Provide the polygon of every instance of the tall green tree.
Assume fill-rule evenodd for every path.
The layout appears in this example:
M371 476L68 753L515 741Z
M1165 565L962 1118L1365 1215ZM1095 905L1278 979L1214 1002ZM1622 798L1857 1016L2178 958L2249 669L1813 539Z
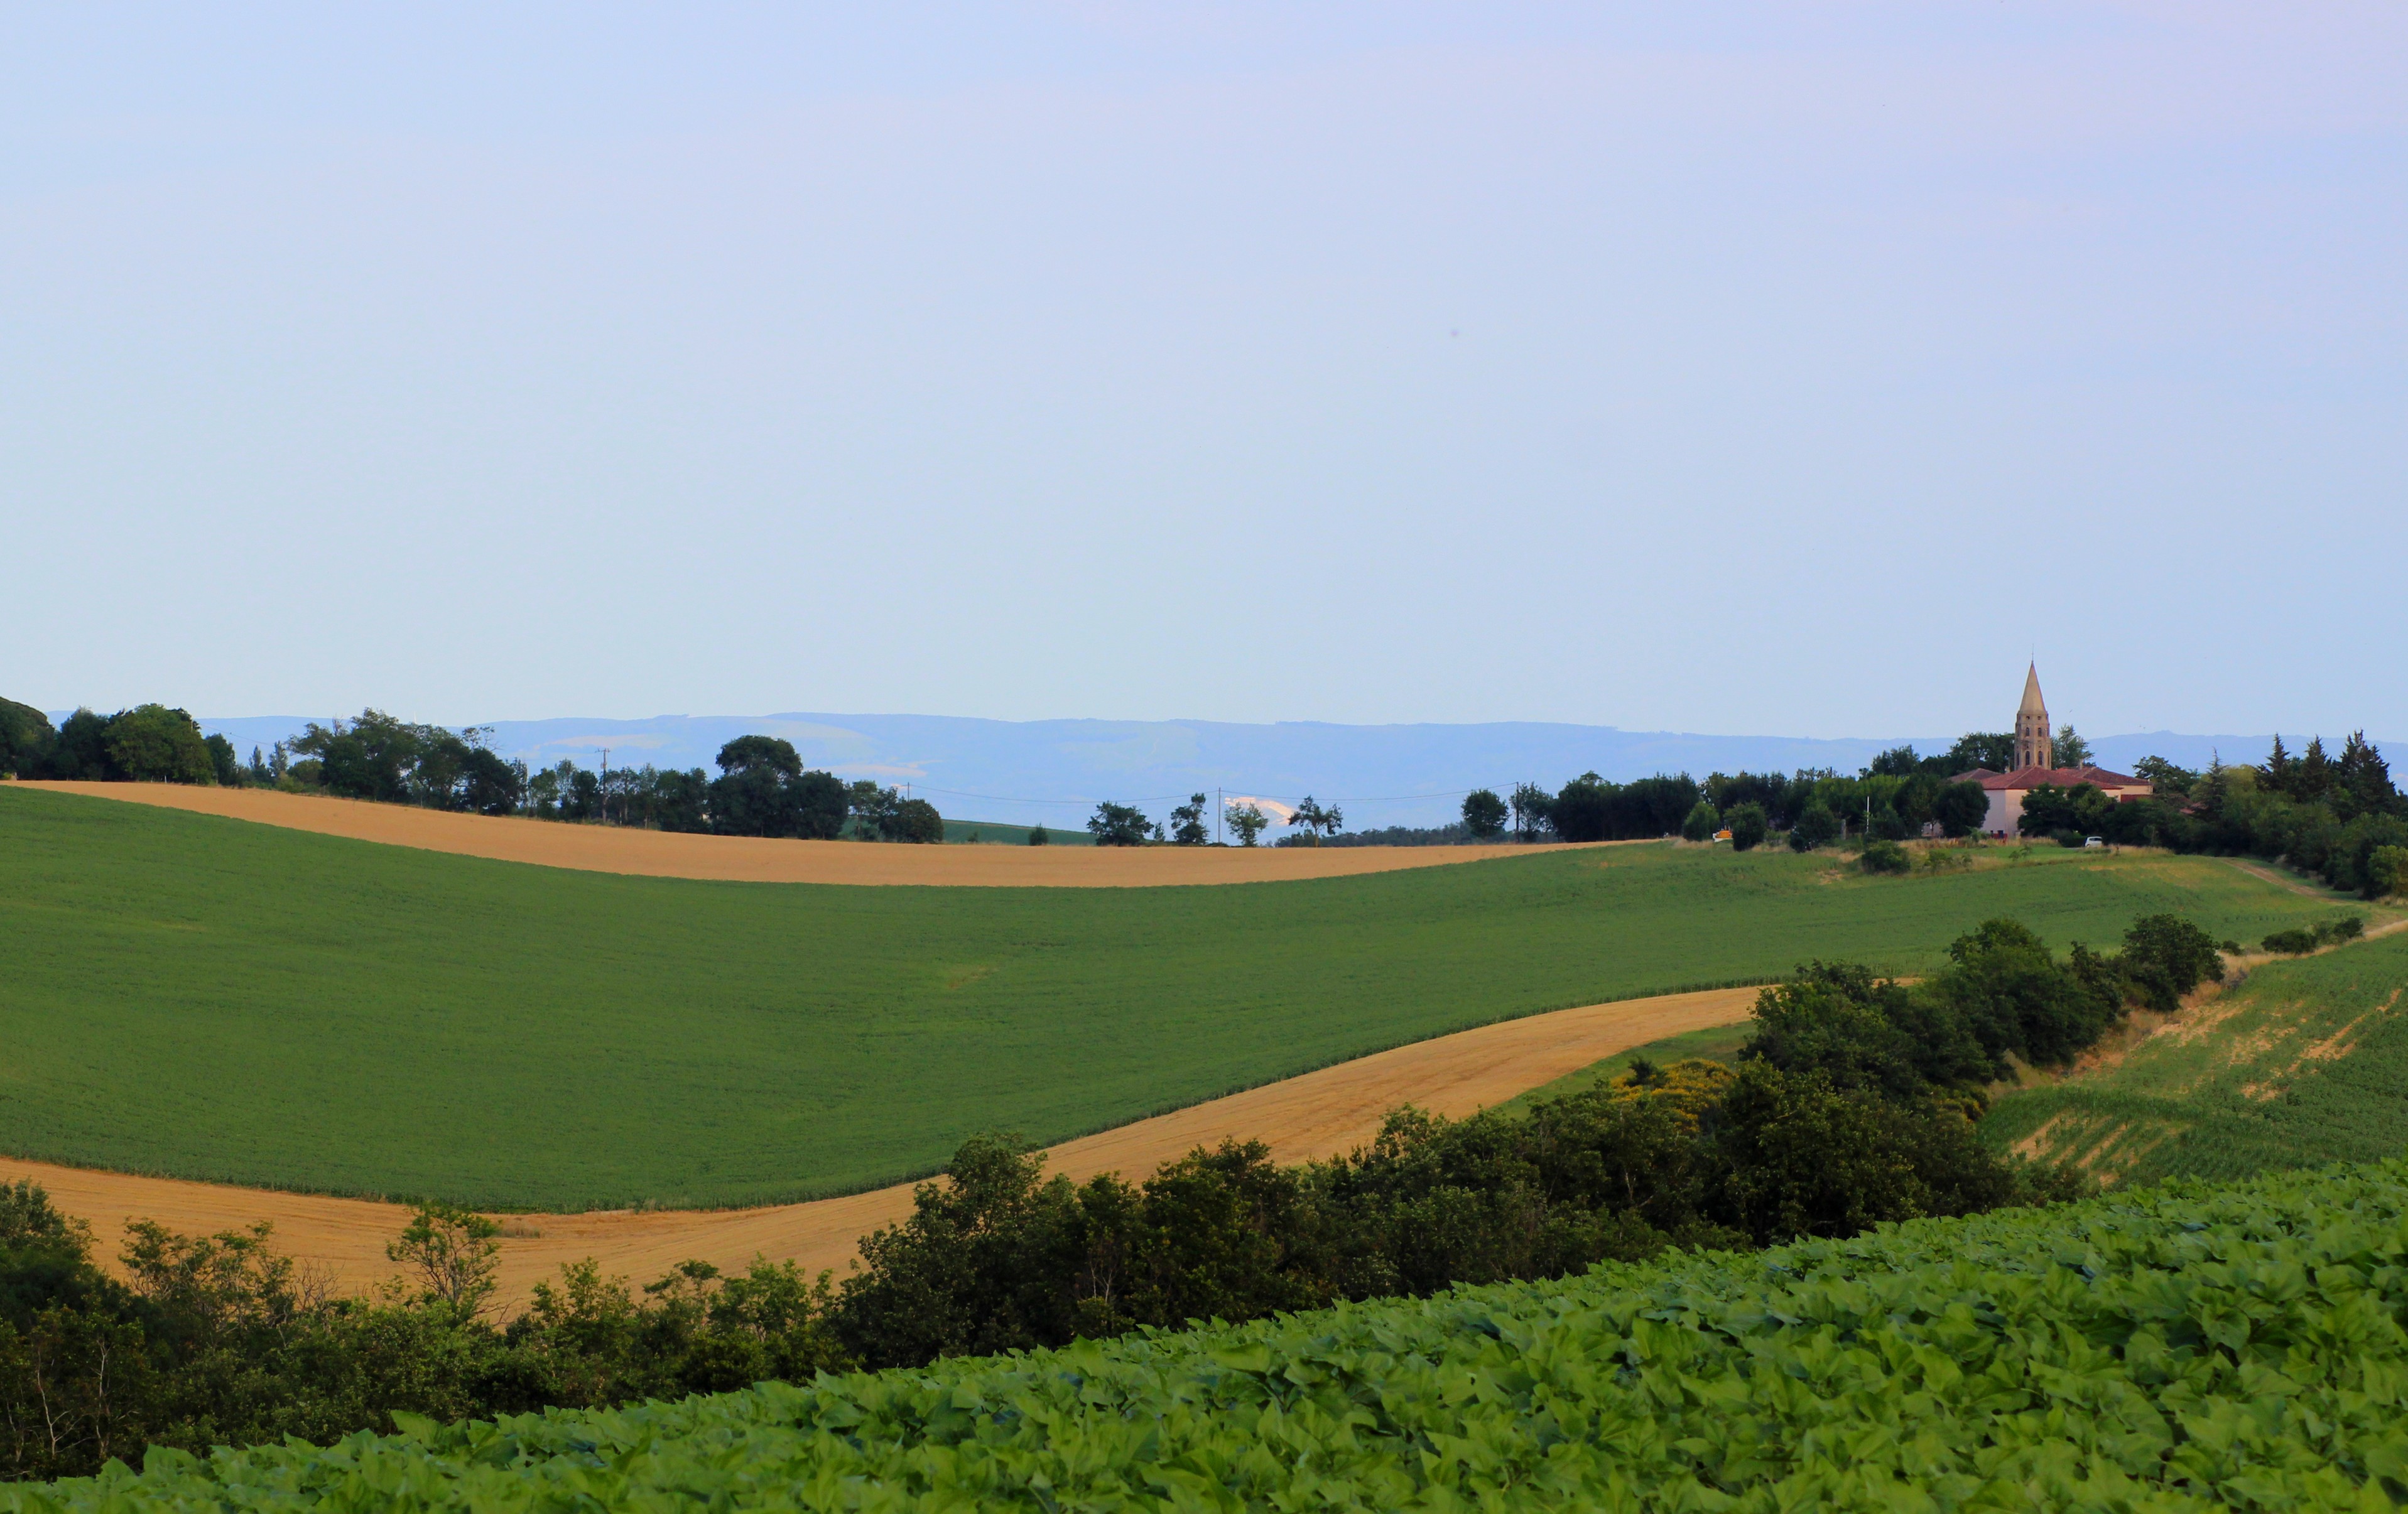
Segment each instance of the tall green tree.
M1132 807L1107 801L1098 803L1095 815L1088 820L1086 826L1097 846L1132 847L1146 844L1151 833L1151 822L1141 811Z
M939 811L928 800L910 798L899 802L882 825L882 836L888 841L914 844L940 844L944 839L943 821Z
M1492 790L1481 787L1466 794L1461 808L1461 821L1468 837L1475 841L1492 841L1504 832L1509 811L1505 801Z
M901 802L899 793L895 788L882 786L870 779L858 779L846 786L853 836L862 840L871 840L884 836Z
M1200 846L1209 843L1211 835L1206 819L1208 807L1207 797L1202 792L1192 794L1187 804L1176 807L1171 810L1168 838L1173 844L1183 846Z
M78 707L60 725L52 746L47 777L61 780L102 781L124 777L114 766L107 746L110 721L88 707Z
M1239 836L1240 846L1251 848L1257 845L1259 835L1269 825L1269 817L1252 801L1228 804L1224 810L1226 826Z
M1288 822L1290 826L1301 826L1310 834L1334 836L1343 825L1342 811L1336 806L1323 807L1309 793L1297 805Z
M32 778L45 777L57 735L46 714L31 707L0 698L0 775Z
M826 771L805 771L795 749L785 739L750 734L724 744L717 760L723 776L712 783L710 793L713 830L722 834L785 838L835 839L840 835L849 812L849 794L843 783Z
M1545 833L1552 821L1553 795L1539 786L1528 782L1516 784L1510 798L1516 838L1525 841L1533 841Z
M136 781L208 784L216 781L216 769L208 745L193 718L185 711L148 703L119 713L108 721L105 742L112 775Z
M1953 839L1973 835L1980 830L1988 816L1988 795L1976 780L1945 784L1932 799L1932 816L1941 823L1944 835Z
M1998 772L2009 771L2014 765L2014 736L2013 732L1970 733L1958 738L1947 753L1946 764L1950 776L1981 768Z

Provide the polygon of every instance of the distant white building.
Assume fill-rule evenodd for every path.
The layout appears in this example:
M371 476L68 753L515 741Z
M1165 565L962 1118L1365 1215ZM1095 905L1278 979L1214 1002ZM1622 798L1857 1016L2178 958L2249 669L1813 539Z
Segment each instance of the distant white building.
M1956 776L1956 781L1979 781L1989 798L1983 830L1991 836L2003 837L2016 835L2027 794L2043 784L2065 789L2087 783L2117 803L2151 796L2154 786L2146 780L2089 764L2070 768L2055 767L2051 725L2034 664L2028 668L2027 683L2014 722L2014 768L2005 774L1980 767Z

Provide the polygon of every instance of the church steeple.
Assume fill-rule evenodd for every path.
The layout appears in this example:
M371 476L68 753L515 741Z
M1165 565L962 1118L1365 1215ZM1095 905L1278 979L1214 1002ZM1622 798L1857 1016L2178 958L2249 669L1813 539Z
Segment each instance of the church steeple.
M2038 680L2035 664L2028 668L2028 678L2014 725L2014 767L2018 770L2032 767L2054 767L2053 744L2049 718Z

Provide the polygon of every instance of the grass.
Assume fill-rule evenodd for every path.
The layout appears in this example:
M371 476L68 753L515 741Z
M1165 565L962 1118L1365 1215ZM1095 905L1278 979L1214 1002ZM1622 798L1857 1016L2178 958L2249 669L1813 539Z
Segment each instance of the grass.
M1706 1027L1641 1045L1599 1061L1530 1091L1498 1107L1500 1112L1514 1116L1526 1115L1535 1103L1572 1095L1622 1078L1636 1061L1644 1059L1661 1066L1692 1057L1731 1063L1755 1028L1750 1021L1731 1024Z
M1979 1128L1997 1146L2080 1163L2103 1178L2125 1184L2175 1177L2228 1178L2276 1168L2395 1156L2408 1146L2408 931L2257 968L2243 984L2164 1023L2108 1064L2000 1097Z
M996 844L1025 846L1034 826L988 821L963 821L947 818L944 821L944 842L951 844ZM1049 844L1060 846L1092 846L1095 838L1080 825L1068 826L1047 826Z
M0 1150L84 1165L326 1192L449 1198L487 1207L738 1205L846 1192L934 1170L965 1135L996 1128L1054 1141L1412 1040L1526 1013L1784 972L1808 956L1847 956L1900 973L1928 968L1947 940L1984 917L2014 914L2056 940L2111 941L2136 913L2179 909L2217 934L2253 938L2330 908L2208 859L2086 856L1930 878L1870 879L1790 854L1635 846L1309 882L1170 889L920 889L698 882L548 869L366 843L93 798L0 789Z

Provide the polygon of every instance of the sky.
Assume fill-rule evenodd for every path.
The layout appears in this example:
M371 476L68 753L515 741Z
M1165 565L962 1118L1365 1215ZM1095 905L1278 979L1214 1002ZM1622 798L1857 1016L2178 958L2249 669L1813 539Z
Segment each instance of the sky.
M0 521L11 606L0 693L50 709L160 700L214 717L379 708L434 721L820 709L994 717L1386 722L1522 720L1822 737L2002 727L2035 657L2054 712L2087 731L2408 731L2408 11L2397 4L1426 5L11 6L0 11Z

